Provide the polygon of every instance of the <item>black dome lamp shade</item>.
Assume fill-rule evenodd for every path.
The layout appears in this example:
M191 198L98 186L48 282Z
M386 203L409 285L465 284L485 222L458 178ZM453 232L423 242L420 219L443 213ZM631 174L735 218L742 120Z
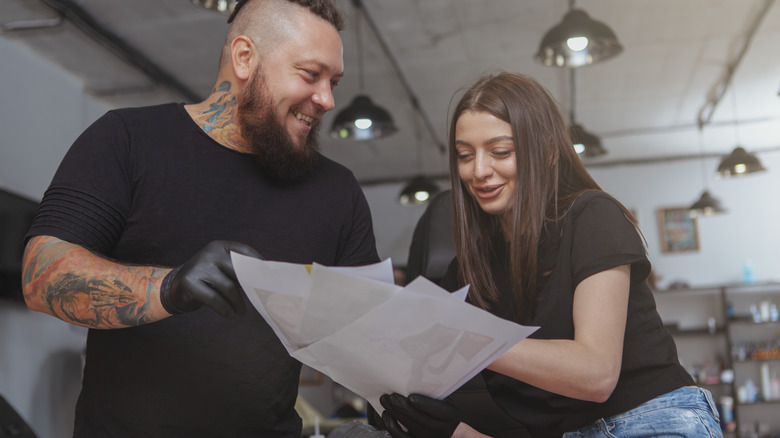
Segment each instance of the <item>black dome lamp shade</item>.
M363 91L363 57L361 25L361 15L367 14L360 0L352 0L357 13L355 25L356 39L358 50L359 88L360 94L355 97L348 107L339 112L335 118L331 130L331 136L338 139L367 140L386 137L396 132L397 128L389 112L383 108L374 104L370 98ZM377 35L378 40L382 38Z
M726 213L726 209L722 207L720 200L711 195L708 188L708 182L705 157L703 134L700 128L699 135L700 161L701 165L702 177L704 187L703 191L698 200L689 207L689 214L691 217L702 216L709 216L717 214Z
M355 97L348 107L338 113L333 123L331 131L332 136L339 139L344 139L365 140L389 136L397 131L396 127L393 120L388 111L381 107L375 105L367 95L362 94Z
M748 152L741 146L737 146L731 153L723 158L718 167L717 172L720 176L725 177L740 176L757 172L765 171L766 169L755 155Z
M574 149L579 156L585 158L591 158L605 155L607 152L603 146L600 138L594 134L586 130L583 126L576 122L575 110L576 104L576 84L575 69L569 70L570 82L570 127L569 132Z
M566 67L573 68L592 64L608 60L621 53L623 49L614 32L604 23L594 20L583 10L573 8L573 0L570 3L570 9L564 17L562 21L549 30L543 37L535 59L543 65L555 67Z
M574 123L570 129L570 135L572 139L575 150L581 157L591 158L604 155L608 152L605 150L599 137L585 130L581 125Z
M237 1L233 0L191 0L194 5L199 6L205 9L221 13L229 14L232 13L236 6Z
M440 191L439 187L434 182L421 175L413 178L402 190L399 196L399 202L403 205L418 205L427 204L432 197Z
M740 138L735 79L732 77L731 82L733 111L735 119L734 124L736 141L737 145L730 154L726 155L719 164L717 171L719 176L726 178L737 176L742 176L753 173L765 171L766 170L756 155L749 153L746 149L741 146Z
M691 212L695 215L709 216L714 214L725 213L726 211L722 206L719 200L711 195L709 191L705 188L700 197L690 208Z

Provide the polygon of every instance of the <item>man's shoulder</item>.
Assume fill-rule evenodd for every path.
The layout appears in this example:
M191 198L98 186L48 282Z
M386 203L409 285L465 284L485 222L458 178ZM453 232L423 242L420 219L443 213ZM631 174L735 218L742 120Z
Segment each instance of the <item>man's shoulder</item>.
M178 103L164 103L162 104L138 107L126 107L113 109L108 111L109 114L113 114L125 120L140 120L163 117L173 115L180 111L184 111L182 104Z

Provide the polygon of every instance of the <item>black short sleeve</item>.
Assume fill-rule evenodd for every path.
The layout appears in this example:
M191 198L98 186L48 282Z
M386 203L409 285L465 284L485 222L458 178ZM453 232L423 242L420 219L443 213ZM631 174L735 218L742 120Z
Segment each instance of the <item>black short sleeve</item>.
M108 113L91 125L74 143L65 156L44 196L27 238L37 235L50 235L82 246L107 255L121 234L129 207L130 185L127 168L128 158L128 134L121 119L116 113Z
M649 274L650 266L641 237L636 227L625 216L623 211L615 200L602 192L589 192L579 197L572 205L569 218L572 222L574 240L573 240L571 257L574 286L593 274L625 264L631 264L632 283L643 281Z

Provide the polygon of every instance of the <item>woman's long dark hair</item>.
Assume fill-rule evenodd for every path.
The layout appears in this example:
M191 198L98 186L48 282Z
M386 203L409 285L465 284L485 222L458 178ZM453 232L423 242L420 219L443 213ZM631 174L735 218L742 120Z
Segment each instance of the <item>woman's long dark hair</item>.
M556 103L546 89L529 76L502 72L484 76L465 92L453 111L449 131L449 157L451 181L453 190L454 239L460 270L460 281L471 286L469 301L485 310L498 299L498 292L490 270L490 256L493 252L492 237L502 231L499 217L485 213L460 181L455 143L455 129L458 118L465 112L487 112L511 125L517 166L511 229L505 230L508 235L511 276L518 316L532 315L535 310L538 266L538 252L542 231L549 226L557 235L566 211L576 197L587 190L602 190L589 174L573 148L566 123Z

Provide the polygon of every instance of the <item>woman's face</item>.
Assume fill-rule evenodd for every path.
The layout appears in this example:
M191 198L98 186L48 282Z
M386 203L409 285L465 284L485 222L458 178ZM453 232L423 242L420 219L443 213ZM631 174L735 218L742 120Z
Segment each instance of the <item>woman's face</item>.
M492 215L509 215L514 202L514 192L516 188L516 158L511 125L487 112L474 112L466 111L457 118L455 130L455 144L459 177L470 194L485 212Z

